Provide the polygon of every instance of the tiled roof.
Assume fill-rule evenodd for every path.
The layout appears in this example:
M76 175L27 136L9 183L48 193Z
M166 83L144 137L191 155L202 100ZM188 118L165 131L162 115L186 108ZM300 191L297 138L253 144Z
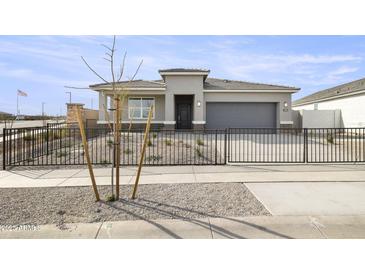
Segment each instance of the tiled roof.
M300 105L311 102L315 102L321 100L328 99L341 95L350 95L350 94L358 91L365 90L365 78L364 78L357 80L344 84L336 86L331 88L316 92L310 95L304 97L293 102L293 106L298 105Z
M130 82L128 81L121 81L116 84L122 86L127 86L131 88L161 88L165 87L165 83L161 80L148 81L146 80L135 80ZM102 84L98 84L90 85L90 88L98 88L107 87L111 86L109 84L101 83Z
M205 82L204 83L204 89L207 90L299 90L299 88L292 87L279 85L275 85L258 83L239 81L223 79L211 78L207 78Z
M287 86L277 85L258 83L239 81L223 79L211 78L206 78L204 82L204 89L207 90L299 90L299 88L291 87ZM151 81L145 80L123 81L116 83L120 86L127 86L130 88L165 88L166 86L165 82L161 79L162 80L155 80ZM99 84L90 85L90 88L94 89L110 87L109 84L103 83ZM184 69L185 71L188 69Z

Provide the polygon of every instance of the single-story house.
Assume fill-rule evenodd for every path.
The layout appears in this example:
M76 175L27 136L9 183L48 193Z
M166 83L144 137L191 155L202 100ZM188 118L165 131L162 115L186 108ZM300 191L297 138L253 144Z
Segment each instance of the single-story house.
M308 114L315 115L312 119L312 121L316 120L317 123L324 122L321 124L326 124L327 116L330 115L335 117L335 127L365 127L365 78L363 78L358 80L347 83L320 91L311 94L293 102L293 110L303 111L307 111ZM328 111L332 110L332 112Z
M291 106L291 95L299 90L298 88L285 86L255 83L232 80L209 78L210 70L200 69L167 69L159 70L162 79L153 81L141 80L135 80L129 84L125 81L117 83L117 88L128 90L128 95L122 107L122 124L128 124L132 118L134 124L145 124L150 104L154 104L153 123L155 127L162 127L166 129L222 129L230 127L274 128L279 127L291 127L292 123ZM99 93L99 115L98 124L105 124L107 120L104 106L110 109L112 92L110 84L96 84L89 87Z

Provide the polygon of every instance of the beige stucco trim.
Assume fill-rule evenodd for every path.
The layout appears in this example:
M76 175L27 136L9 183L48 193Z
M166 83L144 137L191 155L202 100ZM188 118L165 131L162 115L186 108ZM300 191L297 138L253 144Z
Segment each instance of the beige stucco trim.
M292 124L295 122L291 121L280 121L280 124Z
M175 125L176 123L176 121L164 121L162 122L166 125Z
M206 124L206 121L192 121L192 124Z

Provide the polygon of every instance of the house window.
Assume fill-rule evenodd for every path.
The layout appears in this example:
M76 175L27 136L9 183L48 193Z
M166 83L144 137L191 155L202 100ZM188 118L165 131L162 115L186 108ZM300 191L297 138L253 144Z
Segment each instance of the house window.
M151 105L155 107L155 99L153 98L138 98L134 97L128 99L128 115L129 119L147 119ZM155 108L153 108L152 118L154 118L155 114Z
M314 110L318 110L318 103L314 103Z

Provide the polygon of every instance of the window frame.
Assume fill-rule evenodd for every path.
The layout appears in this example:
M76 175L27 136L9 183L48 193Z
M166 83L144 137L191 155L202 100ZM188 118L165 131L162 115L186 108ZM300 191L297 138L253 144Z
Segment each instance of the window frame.
M147 117L143 118L143 109L147 108L145 107L143 107L142 104L143 99L153 100L152 101L154 102L152 103L154 107L153 108L152 119L156 118L155 117L155 108L156 110L155 104L156 106L155 101L156 103L155 97L151 96L130 96L132 97L128 97L128 119L141 120L146 120L149 118ZM140 113L140 117L131 117L131 108L134 108L139 109ZM136 100L136 99L140 100L140 106L138 107L131 107L130 104L130 100L132 99Z

